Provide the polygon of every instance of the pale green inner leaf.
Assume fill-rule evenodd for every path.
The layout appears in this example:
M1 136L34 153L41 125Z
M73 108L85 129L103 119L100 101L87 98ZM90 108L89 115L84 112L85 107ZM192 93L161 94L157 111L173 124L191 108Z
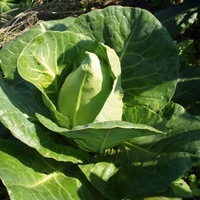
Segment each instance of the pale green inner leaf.
M111 91L112 85L112 77L110 77L109 73L104 73L106 72L101 65L99 60L97 56L93 53L86 52L87 56L82 63L80 67L70 74L66 79L59 93L58 100L58 107L59 111L70 118L72 127L89 123L94 121L95 118L101 109L108 96Z

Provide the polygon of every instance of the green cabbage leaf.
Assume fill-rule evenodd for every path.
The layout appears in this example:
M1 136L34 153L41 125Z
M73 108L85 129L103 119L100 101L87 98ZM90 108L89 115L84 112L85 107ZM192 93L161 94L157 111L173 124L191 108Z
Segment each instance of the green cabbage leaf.
M11 200L18 199L57 199L61 200L72 199L131 199L162 195L165 191L170 190L170 185L178 179L198 161L200 149L200 127L199 118L186 112L182 106L173 102L180 95L179 90L174 97L178 82L179 60L177 50L171 37L164 26L149 12L143 9L117 6L111 6L104 9L91 11L78 17L40 23L2 48L0 57L2 73L0 81L0 155L2 160L0 164L0 177L7 188ZM190 92L186 91L183 96Z

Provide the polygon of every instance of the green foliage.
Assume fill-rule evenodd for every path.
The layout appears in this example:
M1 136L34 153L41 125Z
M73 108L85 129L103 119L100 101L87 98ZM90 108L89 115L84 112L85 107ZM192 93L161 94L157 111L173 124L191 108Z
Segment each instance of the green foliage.
M7 12L13 9L18 7L18 4L16 3L20 3L15 1L15 0L4 0L0 2L0 14L5 13L3 12Z
M191 169L197 162L199 158L200 138L199 132L200 128L199 118L186 112L187 105L192 105L198 101L199 96L195 94L199 81L192 72L191 81L184 93L180 92L183 88L180 84L180 75L185 69L179 67L179 57L177 48L165 27L150 13L144 9L116 6L112 6L101 10L96 10L78 17L40 23L15 40L7 43L1 51L1 62L4 78L0 76L0 119L3 126L7 128L6 134L12 133L7 139L2 135L0 141L0 152L2 160L0 164L0 176L8 191L11 199L39 199L43 198L52 199L130 199L159 196L170 190L172 195L183 197L191 197L195 187L183 180L183 175ZM179 45L182 58L190 52L192 42L188 41ZM188 79L183 75L183 82ZM194 74L199 77L198 73Z
M185 33L185 31L191 27L194 23L198 22L198 20L200 8L199 9L200 4L198 3L193 3L189 4L185 4L178 6L167 8L159 11L155 13L155 15L163 24L167 29L173 38L174 38L181 34Z
M168 9L161 11L156 14L158 18L162 21L176 41L176 43L179 53L180 60L180 64L179 81L174 95L173 100L174 101L184 106L184 107L191 115L196 115L199 120L200 110L200 101L199 90L200 84L199 80L200 74L199 61L199 46L200 42L199 33L199 8L200 4L196 1L188 1L188 3L181 6ZM196 166L191 169L180 179L171 186L176 195L186 197L199 197L199 166L194 165ZM195 181L191 183L191 177L195 177Z
M0 26L2 26L6 24L9 20L11 20L19 14L25 10L29 9L30 8L35 4L38 2L35 0L27 0L23 1L17 0L1 0L0 5L0 15L1 19Z

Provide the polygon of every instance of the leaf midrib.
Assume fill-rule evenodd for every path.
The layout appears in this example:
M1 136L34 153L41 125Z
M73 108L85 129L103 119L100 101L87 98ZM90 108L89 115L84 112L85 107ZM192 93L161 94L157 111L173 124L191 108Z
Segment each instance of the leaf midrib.
M32 53L37 60L47 71L48 72L50 72L46 74L49 74L51 76L52 80L54 80L56 72L55 74L52 69L44 62L32 51Z

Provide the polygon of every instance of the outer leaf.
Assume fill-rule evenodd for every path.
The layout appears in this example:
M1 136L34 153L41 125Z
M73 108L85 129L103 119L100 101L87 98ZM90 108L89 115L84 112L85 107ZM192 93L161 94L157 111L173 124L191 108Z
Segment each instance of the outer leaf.
M62 31L66 30L67 26L71 23L72 23L74 18L70 17L65 19L59 20L54 20L43 22L45 21L40 22L39 24L34 26L26 32L20 36L16 38L16 39L5 44L4 48L1 50L1 54L0 58L2 62L1 61L1 66L5 76L7 79L12 80L17 77L17 70L16 72L17 62L18 58L21 53L21 52L26 45L31 42L32 39L41 34L47 31L47 30Z
M168 133L173 134L178 134L182 132L184 132L188 130L196 131L200 130L200 124L198 118L197 118L194 116L189 114L181 105L173 103L170 103L165 109L163 113L163 116L167 121L166 125L168 129Z
M77 199L83 200L90 199L92 200L96 198L101 199L105 199L86 179L80 171L75 165L56 161L51 159L47 159L43 157L34 150L30 148L19 142L9 142L4 140L0 140L0 155L1 159L0 166L0 177L5 185L8 191L11 200L19 199L22 200L32 199L37 200L45 199L60 200L72 200Z
M175 104L169 106L164 115L168 121L167 125L168 129L168 133L164 138L138 137L132 139L132 141L124 143L122 147L97 157L91 163L85 164L79 166L88 178L103 194L112 199L119 199L128 198L133 199L137 197L146 197L159 195L171 185L171 183L179 178L197 162L200 156L200 133L199 135L200 125L199 120L185 112L182 106Z
M109 179L116 174L119 169L119 167L115 165L112 160L108 159L106 162L106 159L102 161L99 160L96 164L95 162L93 163L82 165L79 166L80 168L91 183L105 196L110 199L123 199L123 195L120 194L119 190L115 190L115 185L118 183L114 183L112 186L109 180ZM122 187L125 187L124 183L123 185L122 183ZM118 159L117 157L116 160Z
M172 7L165 9L162 10L156 13L155 14L155 15L163 24L167 29L172 37L176 37L180 34L182 34L194 23L198 20L198 14L200 10L200 4L195 2L194 4L194 2L187 5L184 5Z
M163 131L164 132L166 132L166 127L164 121L159 114L158 114L152 110L147 107L141 106L136 106L132 107L129 108L125 109L124 108L123 119L123 120L129 122L137 124L145 124L153 127Z
M179 64L177 53L171 38L167 31L155 17L147 11L137 8L133 8L116 6L112 6L101 10L96 10L84 15L79 16L67 29L71 31L84 34L113 48L117 53L121 60L122 72L122 87L124 90L124 101L131 106L138 105L145 105L156 111L163 108L170 100L174 92L176 83Z
M61 75L65 77L69 72L73 70L74 66L74 61L76 58L78 51L85 46L89 45L92 42L89 38L83 35L66 32L56 32L48 31L36 37L24 48L18 60L18 70L20 75L26 80L30 82L34 85L43 93L43 97L45 105L51 109L52 114L55 119L60 125L65 127L69 127L69 119L65 116L58 112L55 107L58 93L61 85L63 83L63 79Z
M83 35L66 32L56 32L48 31L43 34L36 37L24 48L18 60L18 70L21 76L26 80L30 82L38 88L42 92L48 95L52 101L55 102L54 100L58 94L60 87L62 83L61 73L68 72L72 71L74 67L73 63L76 58L79 49L91 43L91 40L87 37ZM63 72L64 68L66 70Z
M65 17L67 18L57 20L43 21L39 23L40 26L44 26L46 30L61 31L66 31L68 26L73 22L75 18L73 17Z
M112 122L94 123L83 126L74 127L70 132L62 133L76 142L79 147L88 151L97 152L101 153L105 150L107 149L118 145L125 141L140 137L147 136L157 135L158 138L162 138L164 134L160 131L152 127L140 124L134 124L121 121L110 121Z
M172 100L180 104L186 108L190 113L196 115L200 115L199 105L200 99L200 67L192 67L186 66L185 69L180 72L180 77L175 94Z
M36 25L36 26L33 27L28 31L21 36L20 36L15 40L11 41L7 43L6 44L1 51L1 58L0 56L1 62L1 66L4 74L7 79L12 80L15 78L17 79L18 78L16 69L17 65L17 60L21 52L26 45L36 36L46 31L46 29L40 28L42 27Z
M188 170L191 168L195 157L189 154L180 152L178 154L177 152L168 154L154 154L139 146L133 145L132 149L128 149L123 152L109 158L109 157L102 161L92 163L79 166L80 168L86 176L102 194L111 199L134 199L137 197L145 197L156 196L165 190L170 186L172 182L181 176Z
M4 80L0 77L0 120L3 125L9 129L14 136L29 146L36 149L38 151L44 156L53 158L57 160L75 162L73 163L81 162L87 158L87 154L81 150L77 150L69 146L65 143L56 143L56 138L54 134L42 129L42 127L38 125L38 121L34 121L32 114L40 110L35 107L30 108L30 106L35 104L34 102L35 98L30 96L34 93L28 93L26 89L21 97L21 93L15 92L5 84ZM22 98L25 95L27 99ZM28 98L29 102L26 101ZM29 104L27 108L27 103ZM29 112L26 111L29 110Z
M184 133L181 138L175 137L170 139L171 142L174 141L174 148L171 150L171 143L163 140L163 143L155 143L153 147L158 147L157 151L153 148L147 148L136 143L135 141L127 145L126 149L121 152L115 153L117 154L104 159L102 158L96 159L99 161L86 165L80 165L80 167L88 178L103 194L109 198L114 199L130 198L155 196L167 189L173 181L180 177L188 170L189 170L198 159L195 155L196 152L191 153L186 151L189 150L186 146L199 145L194 142L200 139L196 131L194 135L195 140L188 140L193 132L189 134ZM176 150L175 147L179 146L179 143L181 147ZM144 137L143 140L148 139ZM126 185L126 187L122 186Z
M43 125L55 132L59 133L68 138L73 140L73 142L81 148L87 151L101 153L107 149L114 147L125 141L130 140L134 138L143 138L144 136L152 138L153 134L156 138L162 138L163 136L162 132L149 126L141 124L134 124L122 121L118 121L102 122L93 123L81 126L77 126L70 130L64 128L58 127L55 123L41 115L37 114L38 118Z

